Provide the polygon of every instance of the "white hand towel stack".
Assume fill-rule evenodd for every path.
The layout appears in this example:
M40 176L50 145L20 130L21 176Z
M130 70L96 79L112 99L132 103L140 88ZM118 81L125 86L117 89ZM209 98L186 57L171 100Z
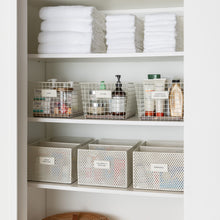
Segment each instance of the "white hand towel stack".
M142 52L143 50L143 22L142 22L133 15L109 15L107 16L106 17L106 36L107 52L110 53L129 53Z
M41 27L41 32L39 33L38 40L39 44L38 49L38 53L49 54L76 53L106 52L105 39L105 18L103 14L102 14L93 7L79 6L57 6L53 7L45 7L41 8L39 15L42 20Z
M162 13L158 14L153 14L147 15L145 16L144 29L144 52L174 52L176 49L176 15L172 13Z

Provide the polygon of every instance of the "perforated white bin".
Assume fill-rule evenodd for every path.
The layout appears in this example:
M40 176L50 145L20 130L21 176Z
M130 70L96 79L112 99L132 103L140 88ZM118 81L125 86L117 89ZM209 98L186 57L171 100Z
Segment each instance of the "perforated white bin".
M77 151L78 147L83 146L94 140L90 138L68 137L57 137L55 138L51 138L31 144L28 148L28 180L37 181L51 182L64 183L71 183L77 180Z
M137 146L140 146L141 142L134 140L122 140L104 139L100 139L102 140L97 140L83 148L78 148L78 184L85 185L105 186L110 187L116 187L127 188L131 184L132 180L132 153Z
M150 142L144 144L136 149L133 153L133 187L137 189L162 190L173 191L184 191L184 164L183 143L179 142Z

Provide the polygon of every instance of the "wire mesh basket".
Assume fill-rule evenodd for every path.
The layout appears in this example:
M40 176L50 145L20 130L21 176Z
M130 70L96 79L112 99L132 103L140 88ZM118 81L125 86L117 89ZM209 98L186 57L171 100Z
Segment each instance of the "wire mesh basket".
M51 182L64 183L71 183L77 180L77 149L81 146L83 146L94 140L90 138L74 137L57 137L55 138L49 138L45 140L39 141L29 145L28 150L28 180L37 181Z
M110 187L116 187L127 188L131 184L132 180L132 153L136 147L142 144L138 141L132 140L120 140L104 139L100 139L102 140L97 140L90 144L85 148L78 148L78 184L83 185L105 186Z
M133 153L133 188L140 189L158 190L173 191L183 191L184 187L184 158L183 149L179 143L173 142L167 142L166 144L162 144L158 143L156 144L146 143L136 149Z
M69 118L83 114L82 113L81 94L80 87L79 83L75 82L37 82L34 84L33 105L32 107L33 111L33 116L36 117L62 118Z
M122 87L122 91L116 92L114 96L115 84L113 83L105 83L105 89L100 89L100 83L98 82L93 83L87 82L89 83L81 83L81 92L82 96L83 110L85 118L90 119L116 119L114 120L121 119L126 119L136 114L136 104L135 87L133 83L123 83Z
M157 79L152 80L147 80L143 82L145 83L135 85L137 105L138 111L138 116L140 120L159 121L184 121L184 83L177 80L173 82L165 80Z

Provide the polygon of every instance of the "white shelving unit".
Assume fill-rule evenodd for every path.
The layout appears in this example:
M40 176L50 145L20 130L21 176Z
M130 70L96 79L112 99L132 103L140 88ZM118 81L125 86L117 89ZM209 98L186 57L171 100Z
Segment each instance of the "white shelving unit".
M135 59L143 59L147 60L154 59L161 59L165 60L170 59L183 59L184 53L185 52L170 52L166 53L139 53L133 54L135 53L121 54L109 54L105 53L87 54L29 54L28 57L30 60L46 62L51 62L60 61L58 62L64 61L68 61L77 59L112 59L117 58L124 59L128 58Z
M83 186L76 184L78 183L68 184L62 184L48 183L34 182L30 181L28 184L29 187L37 188L42 189L65 190L64 191L84 192L91 193L97 193L115 195L123 195L134 196L158 198L175 198L182 199L184 195L182 192L173 192L159 191L139 190L134 190L131 186L126 189L115 188L101 187L95 187Z
M29 117L29 122L51 123L56 123L75 124L95 125L117 125L136 126L156 126L171 127L169 126L178 127L182 127L184 126L184 122L182 121L139 121L137 117L133 117L129 119L125 120L102 120L88 119L84 119L82 115L81 117L73 118L74 119L56 118L41 118Z
M29 97L28 103L24 103L21 113L24 121L24 125L19 125L23 130L20 135L21 140L19 149L20 157L20 185L22 185L22 196L20 196L20 206L19 220L38 220L50 215L63 212L84 210L83 211L99 212L108 216L110 220L127 220L146 219L157 220L161 219L166 220L183 220L183 203L184 193L140 190L133 190L131 186L127 189L119 189L100 187L79 186L77 183L69 184L63 184L36 182L27 182L27 166L26 161L27 149L26 142L35 139L65 134L68 135L85 136L97 138L101 137L139 139L164 139L183 140L183 134L184 122L180 121L141 121L135 117L125 120L91 120L80 117L70 119L48 118L36 118L32 117L30 107L31 100ZM37 54L37 36L39 32L40 22L38 15L40 7L49 5L76 4L92 5L106 13L133 13L141 17L146 13L161 12L175 12L179 15L183 15L183 0L152 0L148 1L118 0L103 1L95 0L22 0L23 6L23 14L21 16L21 24L25 33L24 23L28 22L28 40L20 33L20 38L24 45L28 41L28 54L23 46L23 53L21 57L23 64L23 70L22 77L24 89L23 91L24 99L28 95L26 91L28 81L44 81L50 78L57 78L61 80L88 81L115 80L113 76L117 73L121 74L123 79L128 81L139 82L144 79L147 73L158 72L167 77L178 77L183 79L183 72L184 52L162 53L110 54ZM28 6L28 21L26 18L27 13L24 9ZM28 122L28 130L24 126L26 121ZM29 104L29 115L26 111ZM161 218L161 212L164 212Z

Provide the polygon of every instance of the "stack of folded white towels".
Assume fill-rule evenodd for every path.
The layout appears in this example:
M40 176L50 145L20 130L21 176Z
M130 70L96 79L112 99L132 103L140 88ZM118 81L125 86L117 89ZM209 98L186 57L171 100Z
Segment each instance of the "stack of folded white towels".
M129 53L142 52L143 50L143 36L144 38L143 29L143 22L137 18L136 17L135 15L107 15L106 18L106 36L107 52L110 53Z
M53 7L45 7L41 8L39 15L42 20L41 27L41 32L39 33L38 40L39 44L38 49L38 53L45 54L52 54L79 53L106 52L105 37L105 16L100 12L93 7L79 6L55 6Z
M159 14L150 14L145 16L144 29L144 52L172 52L176 51L176 15L172 13L161 13Z

